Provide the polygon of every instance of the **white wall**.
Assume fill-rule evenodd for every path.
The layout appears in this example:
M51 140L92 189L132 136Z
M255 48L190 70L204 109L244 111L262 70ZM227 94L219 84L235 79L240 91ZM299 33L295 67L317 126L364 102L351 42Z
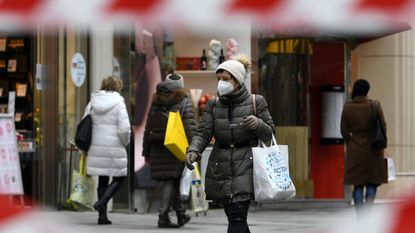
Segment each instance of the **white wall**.
M113 26L112 24L106 25L99 28L96 27L91 29L91 78L90 83L91 91L99 90L102 80L113 73Z

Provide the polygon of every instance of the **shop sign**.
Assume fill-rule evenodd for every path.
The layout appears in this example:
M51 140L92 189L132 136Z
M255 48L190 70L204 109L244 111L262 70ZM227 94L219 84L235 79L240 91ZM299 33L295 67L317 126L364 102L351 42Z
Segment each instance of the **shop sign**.
M75 53L72 59L71 68L71 76L72 80L75 85L75 86L80 87L82 86L85 80L86 74L86 65L85 60L81 54L79 53Z
M19 156L17 147L16 134L14 124L13 116L5 114L0 114L0 195L6 194L7 195L21 195L24 193L23 190L22 180L20 166Z

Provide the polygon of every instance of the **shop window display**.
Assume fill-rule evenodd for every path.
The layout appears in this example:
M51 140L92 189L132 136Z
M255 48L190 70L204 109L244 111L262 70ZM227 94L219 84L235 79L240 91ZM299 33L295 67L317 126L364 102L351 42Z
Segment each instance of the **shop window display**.
M15 35L7 33L0 33L0 113L8 113L9 91L15 91L15 123L18 139L18 144L22 170L22 175L25 194L32 197L32 167L34 147L33 138L33 87L31 67L32 63L31 49L32 45L32 41L30 37L23 35ZM24 148L20 147L25 144Z

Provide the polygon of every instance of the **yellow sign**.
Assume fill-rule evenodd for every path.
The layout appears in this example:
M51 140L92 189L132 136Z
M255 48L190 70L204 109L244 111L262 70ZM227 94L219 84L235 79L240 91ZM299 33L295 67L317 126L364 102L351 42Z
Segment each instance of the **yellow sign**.
M24 39L11 39L9 43L9 47L13 48L13 49L21 47L24 47Z

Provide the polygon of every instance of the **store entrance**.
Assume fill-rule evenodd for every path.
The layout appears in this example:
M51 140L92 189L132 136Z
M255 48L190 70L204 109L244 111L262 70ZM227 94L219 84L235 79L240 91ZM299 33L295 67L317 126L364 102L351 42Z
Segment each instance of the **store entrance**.
M340 131L340 114L344 101L344 85L349 74L348 66L350 49L347 42L339 40L293 39L267 39L259 39L260 54L259 59L259 93L265 96L276 127L277 141L281 144L289 145L289 153L290 173L297 190L296 197L301 198L330 199L344 199L346 194L343 183L344 147ZM325 137L323 127L330 125L334 135L341 136L328 140L321 140ZM323 91L329 87L339 87L338 95L327 95L323 97ZM329 101L337 103L326 108L322 106ZM329 119L325 116L330 112L335 112L334 116ZM340 97L339 100L333 100L333 97Z
M58 176L57 185L57 208L73 208L67 204L71 189L71 177L74 170L78 170L79 158L80 151L74 146L74 139L77 125L83 116L85 107L89 99L89 73L90 67L89 60L89 41L88 34L77 28L72 28L68 27L61 30L58 39L59 66L58 73L58 112L57 171Z

